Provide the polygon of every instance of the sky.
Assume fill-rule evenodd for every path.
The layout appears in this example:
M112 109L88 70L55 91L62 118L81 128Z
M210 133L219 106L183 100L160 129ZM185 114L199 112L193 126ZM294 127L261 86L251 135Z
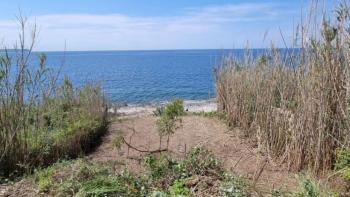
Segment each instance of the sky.
M301 8L307 9L307 0L174 0L170 1L166 0L65 0L53 1L31 0L0 0L1 4L0 21L0 43L10 48L18 39L19 27L15 17L21 12L29 18L28 28L37 23L39 34L35 49L39 51L60 51L64 50L73 51L96 50L149 50L172 49L222 49L243 48L247 45L251 48L261 48L270 46L272 42L279 47L283 47L282 34L287 43L291 42L296 24L300 21Z

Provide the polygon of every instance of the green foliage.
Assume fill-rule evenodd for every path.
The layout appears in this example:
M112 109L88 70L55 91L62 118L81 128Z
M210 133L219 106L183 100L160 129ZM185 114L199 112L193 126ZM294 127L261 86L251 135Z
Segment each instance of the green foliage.
M83 159L80 159L75 162L61 162L44 169L35 172L33 181L37 184L40 192L45 192L49 195L66 197L67 196L85 197L124 196L138 197L139 196L164 197L170 197L191 196L192 192L196 192L193 188L199 189L201 193L213 185L201 184L201 179L193 184L189 181L191 177L201 177L204 179L219 183L220 188L215 188L216 192L213 196L232 196L243 197L248 196L248 186L240 177L224 173L218 162L211 153L202 147L196 147L188 154L184 160L178 161L171 160L169 155L165 154L149 155L145 158L146 173L137 177L126 170L119 170L120 163L106 162L94 162Z
M153 115L159 117L163 115L165 111L165 107L163 106L159 106L159 108L158 106L154 112L153 110Z
M201 116L204 117L213 118L217 118L221 120L225 120L227 119L226 114L218 111L213 111L209 112L194 112L193 115Z
M178 117L184 115L184 105L183 100L179 99L176 99L174 100L165 106L165 108L164 112L165 116L171 117L173 118Z
M301 197L336 197L339 196L335 193L334 193L328 188L324 185L319 185L321 184L317 183L311 178L307 176L303 176L299 177L299 187L297 191L292 194L292 196Z
M153 179L158 179L165 176L170 171L172 171L175 164L175 162L171 161L165 154L162 154L158 155L150 155L145 158L145 163L148 168L150 173L150 177Z
M113 146L119 150L119 148L120 150L124 142L123 140L123 136L118 134L119 135L116 135L113 139Z
M108 164L91 163L91 162L80 160L79 163L79 169L74 172L68 179L61 183L56 183L57 196L84 196L88 197L119 196L139 196L142 191L142 183L129 173L127 171L123 171L119 174L114 175L114 168L112 165Z
M273 190L271 194L272 197L292 197L292 193L289 191L284 187L280 187L278 188Z
M160 136L170 135L174 134L175 130L181 126L178 125L179 119L174 119L170 117L166 116L161 116L157 121L156 123L158 130Z
M150 196L153 197L168 197L167 193L163 191L155 190L157 191L153 191Z
M247 190L247 185L240 177L232 175L233 174L225 174L224 177L225 177L223 182L221 183L220 192L223 195L221 196L230 197L249 197L251 196Z
M181 197L185 197L190 195L190 189L185 186L185 184L184 180L180 179L181 180L175 180L174 184L171 187L170 185L169 191L171 196Z
M45 166L58 160L64 158L72 158L89 151L106 129L107 125L107 119L105 107L105 99L99 85L87 84L79 88L75 88L71 80L66 76L61 83L59 74L46 66L47 56L39 53L37 65L29 65L33 56L31 46L35 45L35 39L27 41L23 38L27 38L25 26L26 22L25 18L19 17L18 20L22 24L19 39L20 43L16 49L9 54L7 50L2 50L0 61L0 177L14 177L22 175L27 172L29 173L36 167ZM43 188L51 183L44 180L40 182ZM35 29L30 34L36 35Z
M159 119L158 119L156 123L158 130L160 138L162 138L162 136L168 136L167 147L169 144L169 139L170 135L174 134L175 130L181 127L182 119L179 117L185 114L184 113L183 100L176 99L169 103L162 109L155 113L161 115Z
M67 161L60 161L62 162L58 162L48 167L48 168L36 170L33 176L33 177L36 183L37 181L38 187L40 192L46 192L50 190L54 183L53 179L53 175L58 171L67 166L71 163Z
M185 114L184 109L184 107L183 100L179 99L174 99L174 100L164 106L157 107L155 111L153 113L154 115L159 117L164 116L173 117L177 117L181 116Z
M213 172L221 174L223 171L221 164L221 162L215 157L213 153L201 146L196 146L198 147L193 148L188 154L185 160L184 160L177 165L177 169L183 178L185 178L194 175L208 175Z
M24 133L26 134L16 135L17 139L17 147L9 145L8 149L0 149L0 154L4 154L4 158L0 162L0 175L8 172L15 171L19 171L19 174L28 171L37 166L46 165L61 158L75 157L89 150L95 140L106 131L107 123L105 114L102 108L104 100L99 87L93 86L86 86L80 89L73 90L72 83L66 77L64 83L57 91L55 96L46 99L45 102L27 111L29 120L23 123L18 129L18 133ZM10 128L0 125L0 131L5 132ZM13 124L20 124L17 121L11 122L12 120L6 119ZM15 157L10 155L10 151L14 151ZM34 155L36 156L29 159L25 157ZM18 149L18 146L23 146L23 148ZM25 106L23 110L28 110ZM16 121L16 116L12 118ZM10 141L5 143L12 143Z
M340 170L341 173L343 177L346 181L350 183L350 149L339 149L338 151L337 149L336 160L336 165L335 163L336 170Z

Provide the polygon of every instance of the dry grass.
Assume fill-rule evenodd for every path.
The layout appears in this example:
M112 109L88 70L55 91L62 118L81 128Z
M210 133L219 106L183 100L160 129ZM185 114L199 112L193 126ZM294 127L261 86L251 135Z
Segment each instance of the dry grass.
M242 59L229 58L215 70L216 79L217 95L221 110L228 114L230 125L242 127L245 135L256 139L259 146L262 150L267 152L271 162L287 162L290 167L295 170L308 169L319 172L332 168L334 164L336 148L349 147L349 87L350 81L349 70L350 66L349 35L349 8L343 2L336 10L334 20L327 20L325 15L317 18L316 15L310 14L310 18L316 18L315 23L323 18L321 25L315 27L318 32L309 29L310 25L300 25L300 49L290 50L282 50L274 49L268 50L259 58L252 57L249 53Z
M58 83L60 74L46 67L46 56L43 54L38 57L38 65L32 65L32 58L36 56L32 52L37 36L37 30L35 24L32 29L28 29L27 19L20 15L18 19L20 26L19 43L14 45L14 50L1 50L0 55L0 183L3 177L16 176L37 166L50 164L60 158L75 157L87 151L96 143L96 139L106 130L107 123L106 116L105 100L100 87L92 84L88 84L84 87L76 89L67 77L62 83Z

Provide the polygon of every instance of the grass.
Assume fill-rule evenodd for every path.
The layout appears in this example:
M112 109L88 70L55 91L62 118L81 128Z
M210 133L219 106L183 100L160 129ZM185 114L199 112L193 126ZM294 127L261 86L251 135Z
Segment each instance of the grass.
M91 150L96 144L101 135L105 132L108 126L106 108L106 102L101 88L94 84L86 84L79 88L75 88L68 76L61 80L60 72L46 67L47 58L45 54L39 54L36 61L29 61L36 56L32 51L36 41L36 26L31 29L27 26L26 17L18 16L20 27L20 48L9 52L5 49L0 55L0 182L32 171L37 167L48 165L62 159L77 157ZM43 181L43 185L48 184Z
M210 118L216 118L228 124L229 122L227 121L227 117L226 113L225 113L218 111L205 112L201 111L203 112L192 112L187 114L192 115L203 117Z
M34 174L30 176L25 180L33 183L42 193L57 196L166 196L170 197L175 196L194 196L206 191L209 187L212 188L211 184L215 184L213 191L213 195L229 196L248 196L248 186L243 179L230 173L224 171L219 161L214 156L211 152L202 147L194 147L188 156L181 160L177 160L171 159L171 156L165 153L146 156L144 161L145 173L137 176L128 171L126 168L121 168L119 163L103 162L94 162L83 159L80 159L74 162L60 162L49 167L40 170L36 170ZM201 161L200 165L195 162Z
M221 112L226 114L229 124L240 128L245 136L255 139L260 150L265 153L277 163L286 163L290 169L298 171L303 170L309 170L315 173L320 174L333 169L336 162L336 150L341 147L349 147L349 114L349 89L350 79L348 73L350 66L349 36L347 31L349 20L349 9L346 4L342 3L335 10L332 18L326 15L317 16L318 11L308 13L312 18L316 18L315 25L300 24L301 29L306 30L298 33L295 45L286 54L273 47L258 58L253 57L248 49L243 59L229 58L216 68L215 72L217 95Z

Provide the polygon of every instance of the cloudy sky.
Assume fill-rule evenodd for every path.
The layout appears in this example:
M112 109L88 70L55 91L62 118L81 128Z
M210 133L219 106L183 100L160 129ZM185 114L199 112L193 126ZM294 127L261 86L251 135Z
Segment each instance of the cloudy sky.
M249 47L259 48L269 46L272 40L278 47L283 45L279 28L281 29L288 43L292 37L293 28L300 20L301 7L304 6L307 10L307 1L299 0L176 0L169 1L165 0L70 0L51 1L30 0L1 0L0 25L0 43L9 46L17 39L19 29L15 19L20 10L30 19L30 23L36 22L39 28L39 39L35 49L43 51L58 51L63 50L66 42L66 50L126 50L179 49L244 48L249 40Z

